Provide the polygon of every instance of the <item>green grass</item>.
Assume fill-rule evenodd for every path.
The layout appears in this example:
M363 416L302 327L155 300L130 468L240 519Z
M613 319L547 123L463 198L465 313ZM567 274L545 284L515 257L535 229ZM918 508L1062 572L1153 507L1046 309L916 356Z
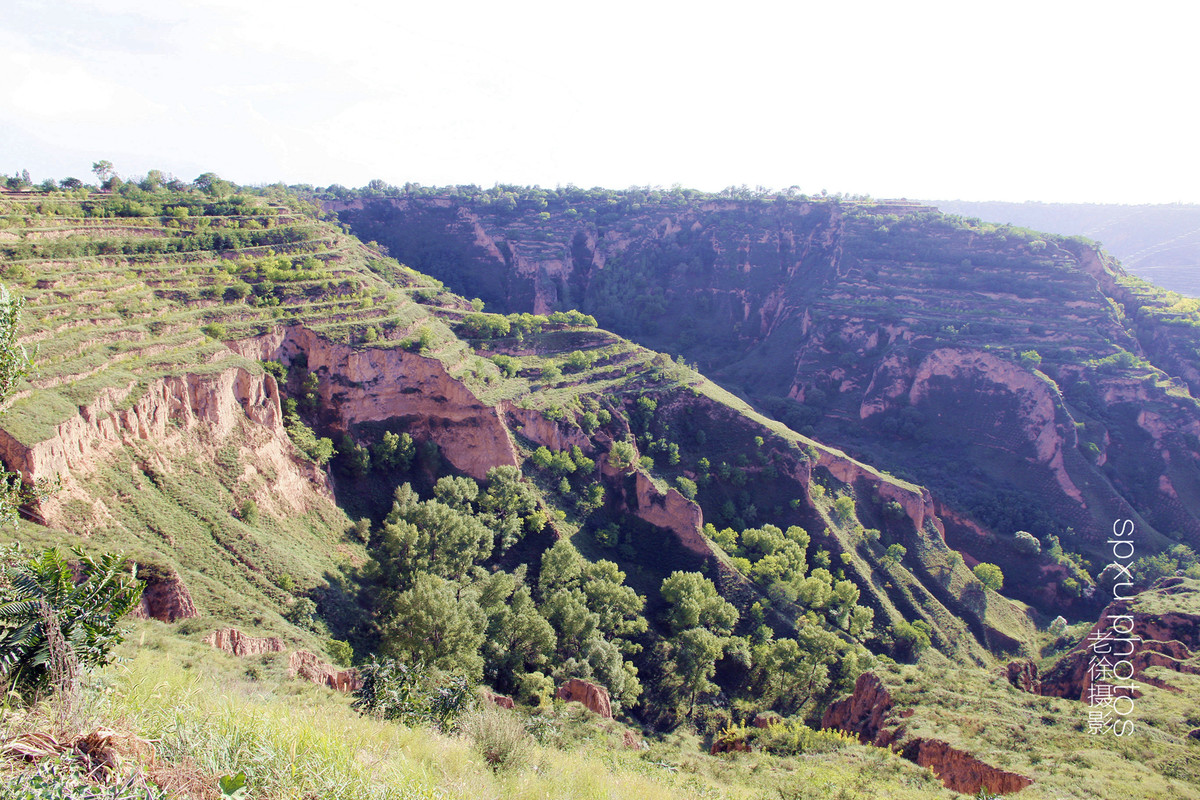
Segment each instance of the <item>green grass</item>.
M572 704L543 710L536 723L523 712L516 715L538 735L524 767L493 770L467 737L365 718L350 710L347 698L311 684L287 679L280 654L240 659L174 637L166 625L154 621L138 623L128 643L120 648L121 661L98 674L85 695L84 715L91 721L153 740L160 773L174 771L212 785L219 776L245 771L252 796L341 800L409 798L490 798L588 800L656 800L670 798L749 800L768 797L916 800L920 798L953 797L926 771L881 749L852 744L835 751L785 759L761 753L708 756L702 738L682 732L649 741L646 751L623 748L620 725L600 719ZM21 721L11 716L0 719L0 735L14 729Z
M1032 778L1036 782L1021 792L1020 797L1076 799L1100 797L1200 798L1200 751L1186 740L1189 714L1194 715L1193 699L1200 688L1200 677L1164 671L1162 677L1184 690L1181 694L1145 685L1131 718L1136 731L1128 737L1087 733L1088 706L1081 702L1029 694L1011 686L1001 674L954 665L932 651L916 666L898 666L876 669L895 700L893 724L904 722L907 738L935 738L971 754L987 764ZM915 711L902 719L894 714L908 707Z

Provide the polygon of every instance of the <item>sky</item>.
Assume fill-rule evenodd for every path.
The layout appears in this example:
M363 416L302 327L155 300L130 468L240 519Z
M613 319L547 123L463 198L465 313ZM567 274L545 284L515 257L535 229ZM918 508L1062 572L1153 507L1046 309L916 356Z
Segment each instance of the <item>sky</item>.
M159 169L188 181L206 171L245 185L277 182L359 186L376 177L390 183L630 187L680 185L713 191L732 185L930 199L1137 203L1200 202L1197 80L1200 76L1200 4L1192 2L911 2L689 2L608 0L604 2L385 2L275 0L0 0L0 173L92 180L91 163L108 158L124 178Z

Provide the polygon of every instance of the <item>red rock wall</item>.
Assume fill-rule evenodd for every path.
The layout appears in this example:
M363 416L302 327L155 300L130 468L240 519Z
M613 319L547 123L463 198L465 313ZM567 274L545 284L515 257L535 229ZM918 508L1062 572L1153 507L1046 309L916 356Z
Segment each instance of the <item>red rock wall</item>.
M139 567L137 576L146 583L139 605L129 613L136 618L152 619L169 622L200 616L185 584L173 569L158 567Z
M903 755L920 766L931 768L947 788L974 796L984 789L990 794L1010 794L1018 791L1034 783L1029 778L990 766L940 740L916 739L905 744Z
M282 652L286 649L281 639L277 637L251 637L234 628L215 630L201 641L238 657L273 652Z
M295 326L262 338L231 343L231 347L249 357L289 361L303 352L310 371L318 376L322 408L328 409L330 426L343 431L357 423L403 418L413 436L431 438L440 446L443 455L454 467L480 480L492 466L517 464L516 454L498 409L481 403L463 383L453 378L439 360L393 348L363 348L328 342L313 331Z
M574 701L582 703L585 707L603 717L611 719L612 715L611 704L608 692L605 688L589 682L578 679L569 679L559 689L555 696L569 702Z
M361 688L362 680L355 669L340 670L324 661L314 654L303 650L297 650L289 654L288 670L290 675L343 692L351 692Z

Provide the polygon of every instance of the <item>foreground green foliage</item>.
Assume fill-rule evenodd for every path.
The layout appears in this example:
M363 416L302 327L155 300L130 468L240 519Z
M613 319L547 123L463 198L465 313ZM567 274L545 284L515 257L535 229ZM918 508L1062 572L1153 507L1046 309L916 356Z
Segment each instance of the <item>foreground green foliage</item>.
M4 796L10 800L168 800L168 792L152 787L147 787L143 778L136 773L107 784L98 784L91 780L84 769L68 759L56 760L44 760L31 770L17 775L6 787Z
M75 553L80 562L78 582L64 556L52 548L29 560L22 560L16 547L6 554L5 574L0 580L0 678L4 678L6 689L28 694L56 687L53 683L69 678L77 667L91 668L108 663L111 649L123 640L117 622L139 602L143 588L122 556L106 554L94 559L80 550Z

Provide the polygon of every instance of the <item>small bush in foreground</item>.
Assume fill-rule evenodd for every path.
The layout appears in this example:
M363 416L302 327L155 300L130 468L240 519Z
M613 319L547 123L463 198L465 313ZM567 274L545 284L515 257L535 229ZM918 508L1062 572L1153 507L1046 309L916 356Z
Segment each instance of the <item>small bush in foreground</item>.
M513 712L490 705L485 705L465 716L460 725L461 732L471 742L473 747L495 771L510 769L519 769L529 761L534 741L517 715Z
M374 660L360 668L362 686L355 694L354 707L362 713L387 720L400 721L408 725L431 724L444 731L454 728L459 716L469 709L473 703L473 687L461 676L444 674L389 659Z

